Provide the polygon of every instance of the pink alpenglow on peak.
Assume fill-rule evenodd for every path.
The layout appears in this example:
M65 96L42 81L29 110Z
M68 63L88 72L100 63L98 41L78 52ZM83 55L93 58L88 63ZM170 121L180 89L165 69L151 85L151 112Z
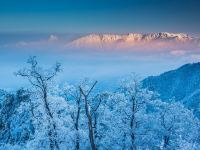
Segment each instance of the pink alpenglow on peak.
M172 33L163 32L159 33L155 33L141 34L137 33L121 34L92 34L81 37L70 42L70 46L71 45L78 48L114 48L118 49L125 48L137 48L142 49L146 47L152 47L153 49L168 48L174 46L181 46L182 44L199 43L199 39L188 35L183 33Z

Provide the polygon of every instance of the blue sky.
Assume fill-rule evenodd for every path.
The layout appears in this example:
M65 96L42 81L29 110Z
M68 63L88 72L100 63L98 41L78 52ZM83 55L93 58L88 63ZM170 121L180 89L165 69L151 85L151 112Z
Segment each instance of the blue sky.
M198 0L0 0L0 32L13 32L22 33L24 32L39 33L43 32L48 33L73 33L110 32L114 33L135 32L159 32L163 31L172 32L184 32L196 35L200 35L199 25L200 27L200 1Z

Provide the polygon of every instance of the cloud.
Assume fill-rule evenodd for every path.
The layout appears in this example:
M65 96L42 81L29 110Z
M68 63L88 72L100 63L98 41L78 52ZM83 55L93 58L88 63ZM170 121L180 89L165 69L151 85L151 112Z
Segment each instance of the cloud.
M48 41L50 42L54 42L59 40L59 38L58 37L54 35L50 35Z
M5 45L5 47L11 47L22 48L26 47L31 48L40 47L42 48L50 46L59 45L64 45L59 41L59 37L55 35L50 35L47 39L33 40L25 40L19 41L13 44L13 43Z
M200 59L200 54L192 54L188 56L188 60L189 59L196 62L197 60L199 63Z
M187 52L183 50L174 50L169 52L171 53L169 54L176 56L182 56L186 54Z

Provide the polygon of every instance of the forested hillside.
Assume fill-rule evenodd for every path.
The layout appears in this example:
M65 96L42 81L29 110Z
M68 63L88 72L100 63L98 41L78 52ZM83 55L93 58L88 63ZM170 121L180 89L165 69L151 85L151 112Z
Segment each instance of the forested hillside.
M152 86L150 90L154 87L161 95L143 88L141 83L136 75L132 74L121 81L117 88L112 91L106 91L106 86L104 91L97 91L98 81L85 79L73 85L65 83L65 84L56 83L54 78L62 72L61 64L57 63L52 67L48 69L41 68L35 56L28 59L29 67L21 69L15 73L16 78L23 78L29 82L29 86L19 89L14 92L10 92L3 90L0 91L0 150L69 150L73 149L80 150L96 149L105 150L128 149L132 150L141 149L158 149L195 150L200 149L199 133L200 129L200 123L198 118L193 114L193 110L187 108L181 100L192 93L192 89L196 91L198 88L197 82L199 69L199 64L186 65L176 71L169 72L161 76L154 82L150 80L156 78L150 77L142 82L147 87L148 83L158 83ZM179 91L184 90L181 94L173 95L172 86ZM174 100L165 100L174 97ZM184 80L186 82L181 84Z
M169 101L169 100L173 99L182 103L187 107L190 109L194 110L194 113L200 118L199 106L200 102L200 63L195 63L191 64L187 64L175 70L170 71L162 74L159 76L152 76L147 78L143 80L143 87L155 92L159 93L161 99L165 101Z

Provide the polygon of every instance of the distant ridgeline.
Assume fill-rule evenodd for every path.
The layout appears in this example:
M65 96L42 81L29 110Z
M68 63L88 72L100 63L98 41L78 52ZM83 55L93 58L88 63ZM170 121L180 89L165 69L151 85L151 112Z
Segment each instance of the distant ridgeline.
M194 63L192 64L187 64L175 70L169 71L162 74L158 76L151 76L143 80L143 87L147 88L152 91L157 92L160 96L160 98L166 101L171 100L169 99L174 99L177 101L181 101L184 105L190 109L193 109L196 116L197 115L200 119L200 110L198 110L198 109L200 105L200 63Z

